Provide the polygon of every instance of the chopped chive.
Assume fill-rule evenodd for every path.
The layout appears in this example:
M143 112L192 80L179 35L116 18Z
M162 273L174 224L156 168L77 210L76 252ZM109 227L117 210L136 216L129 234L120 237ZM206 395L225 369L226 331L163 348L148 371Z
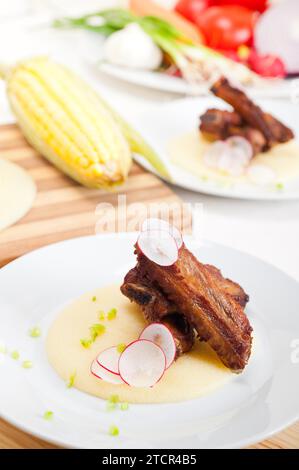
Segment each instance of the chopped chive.
M82 346L86 349L87 349L91 346L92 342L92 340L88 339L83 339L85 338L81 339L80 338L80 342Z
M29 336L33 338L37 338L40 337L41 333L41 331L39 327L33 327L33 328L29 330Z
M126 348L126 344L124 343L119 343L117 346L117 350L120 355Z
M95 324L90 327L91 339L93 341L95 341L96 338L104 333L106 329L104 325L100 324Z
M119 435L119 430L117 426L113 425L111 425L109 429L109 434L110 436L114 436L114 437Z
M108 320L112 320L116 318L117 313L117 309L116 308L112 308L107 314L107 318Z
M97 298L98 297L94 296L92 298L92 302L96 302Z
M54 415L53 411L46 411L43 416L44 419L46 420L50 420L52 419Z
M108 400L110 403L114 403L115 404L119 403L119 396L117 395L111 395Z
M74 386L76 375L76 371L75 371L70 375L69 380L67 384L67 388L72 388Z
M125 411L127 411L129 408L129 404L126 402L124 402L120 404L120 410Z
M7 353L7 348L5 344L1 342L0 345L0 353L5 354Z
M280 182L276 184L276 188L277 190L281 190L285 188L284 187L283 183Z
M32 361L28 360L24 360L26 361L23 361L22 366L23 368L28 369L32 368L33 364Z
M104 319L105 321L105 313L102 311L100 311L98 316L99 320L103 321Z
M15 360L18 360L20 356L19 352L15 350L16 351L12 351L11 354L11 358Z
M117 408L117 404L107 401L106 406L106 410L109 411L115 411Z

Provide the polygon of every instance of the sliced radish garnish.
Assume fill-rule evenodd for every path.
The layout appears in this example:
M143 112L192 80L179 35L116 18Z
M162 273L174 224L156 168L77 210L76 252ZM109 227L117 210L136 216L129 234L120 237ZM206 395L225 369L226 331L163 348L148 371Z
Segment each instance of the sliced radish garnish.
M100 366L101 366L105 369L114 374L119 374L118 369L118 363L120 355L120 354L117 349L117 347L111 347L104 350L98 355L96 359Z
M94 360L91 365L91 369L90 370L92 374L98 378L110 383L117 384L122 384L124 383L120 375L113 374L103 367L99 365L99 363L95 360Z
M178 257L178 248L176 242L174 238L168 231L162 230L148 230L140 233L137 243L139 248L144 255L149 259L157 264L161 266L171 266L177 261Z
M160 380L164 373L166 366L166 358L162 349L151 341L140 339L131 343L120 356L119 365L119 373L124 382L131 386L140 387L150 387L156 384Z
M141 231L158 230L165 230L167 231L174 237L178 247L179 250L183 244L183 240L182 235L179 229L168 222L162 219L156 218L149 218L144 220L141 227Z
M239 136L232 136L226 140L226 142L235 153L235 156L240 158L248 163L252 158L253 156L253 150L252 146L248 140L243 137Z
M146 339L154 343L159 346L163 351L165 355L166 359L166 369L170 367L173 362L175 358L176 352L176 347L175 343L174 338L170 330L164 325L160 323L152 323L143 330L139 338L140 339Z

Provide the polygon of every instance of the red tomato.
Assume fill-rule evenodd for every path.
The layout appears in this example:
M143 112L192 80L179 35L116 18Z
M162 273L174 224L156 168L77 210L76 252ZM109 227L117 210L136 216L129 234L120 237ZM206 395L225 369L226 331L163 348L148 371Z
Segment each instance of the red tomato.
M254 11L264 12L267 9L268 5L268 0L215 0L213 4L221 6L226 5L235 5L242 6Z
M216 3L215 2L214 0L179 0L175 8L176 11L189 20L195 24L200 14L209 7Z
M250 45L252 42L254 25L258 14L246 8L238 6L227 6L219 7L215 6L207 9L198 18L197 23L201 31L206 36L207 45L216 49L236 49L241 45Z

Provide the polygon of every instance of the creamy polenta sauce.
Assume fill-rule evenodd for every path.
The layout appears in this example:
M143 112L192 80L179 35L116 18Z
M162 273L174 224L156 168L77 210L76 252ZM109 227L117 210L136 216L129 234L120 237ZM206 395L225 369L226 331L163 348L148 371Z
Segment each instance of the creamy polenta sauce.
M94 358L105 348L123 343L128 344L139 337L142 330L146 325L139 307L122 295L118 285L111 285L85 294L64 308L59 314L50 328L47 339L46 346L49 362L63 380L67 383L74 376L74 387L89 394L105 399L116 393L120 400L131 403L170 403L195 398L209 393L226 383L233 375L221 362L209 346L198 341L192 351L177 359L170 367L159 382L151 388L137 388L126 385L115 385L96 378L90 372L90 365ZM88 338L90 333L89 328L96 323L100 323L106 326L105 332L86 350L79 341L83 338ZM103 317L103 312L107 312L116 307L117 313L114 319L98 320Z
M208 180L225 184L232 183L247 183L252 182L246 174L239 176L231 176L208 167L204 162L204 154L210 144L210 142L201 135L197 129L172 139L167 146L167 151L172 162L177 166L191 173L195 176L202 180ZM299 146L295 139L286 143L275 145L272 149L264 153L260 153L253 158L249 166L258 165L268 166L275 173L275 177L271 184L275 185L281 183L286 183L294 179L299 178Z

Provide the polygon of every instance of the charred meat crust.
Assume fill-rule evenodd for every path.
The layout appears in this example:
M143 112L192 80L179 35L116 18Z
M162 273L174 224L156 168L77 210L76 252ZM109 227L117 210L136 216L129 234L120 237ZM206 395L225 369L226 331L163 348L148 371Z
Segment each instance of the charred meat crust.
M128 272L121 287L122 293L140 306L147 321L152 322L156 321L164 323L171 330L176 342L177 356L192 349L194 341L194 328L202 340L208 341L226 365L236 371L243 369L250 354L251 336L251 327L242 309L250 299L240 285L223 277L220 270L213 266L199 263L184 246L180 251L181 262L174 263L179 267L162 268L148 260L137 249L138 259L138 265ZM180 264L185 262L189 263L189 274L180 269ZM184 286L184 294L174 288L182 282ZM186 295L192 303L185 312L185 300ZM199 282L203 287L199 289L191 284ZM169 284L174 284L173 289L169 288ZM245 341L239 338L244 335ZM168 272L170 277L166 283ZM178 297L184 299L178 302Z
M221 77L211 88L212 93L232 106L234 110L232 111L221 110L213 108L206 111L200 118L200 129L203 134L210 139L225 139L236 134L245 138L252 144L254 155L260 152L264 152L268 150L274 145L278 143L284 143L294 138L294 134L292 130L270 114L265 112L258 106L241 90L232 86L225 77Z
M174 265L167 267L162 267L148 260L137 248L138 262L138 268L143 276L150 275L152 282L158 286L171 304L175 304L178 312L182 312L187 320L197 332L201 340L206 341L216 352L224 364L235 372L241 371L245 366L249 358L251 349L251 335L252 329L242 307L234 298L223 291L218 284L217 276L208 269L201 263L183 246L180 250L179 259Z

